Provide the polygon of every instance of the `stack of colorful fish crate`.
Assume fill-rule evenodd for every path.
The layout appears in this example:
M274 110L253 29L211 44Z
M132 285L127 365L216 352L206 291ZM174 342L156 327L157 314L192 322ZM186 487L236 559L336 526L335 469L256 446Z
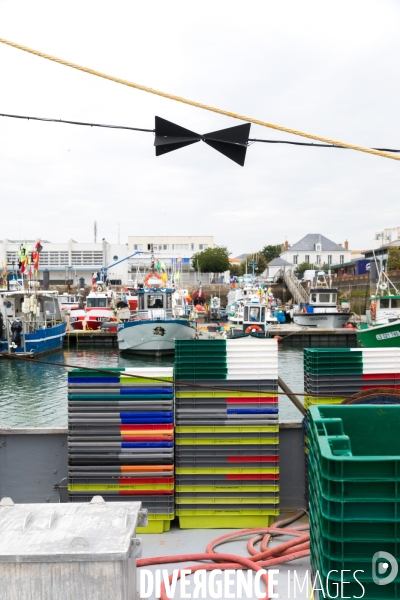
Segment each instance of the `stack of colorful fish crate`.
M313 405L330 404L340 404L346 398L362 391L378 387L400 389L400 348L361 349L353 348L321 349L304 349L305 408L308 408Z
M347 398L363 391L378 387L400 389L400 348L370 348L366 349L356 348L318 348L318 349L304 349L304 384L305 398L304 403L307 410L314 405L333 405L340 404ZM308 437L305 432L306 472L306 483L308 476ZM308 427L307 415L304 425L306 431Z
M110 501L141 501L143 507L149 510L149 526L143 531L152 532L167 531L174 516L174 409L173 368L122 368L94 370L76 369L68 373L68 410L69 500L73 502L89 501L95 495L100 495Z
M246 528L268 526L279 512L279 487L278 365L276 340L251 337L223 340L205 340L175 341L176 426L176 511L182 528L242 527Z
M399 484L400 462L400 405L325 405L311 407L309 413L310 509L311 558L313 571L319 574L324 590L320 597L361 597L365 600L400 599L400 579L397 562L400 556L400 488Z

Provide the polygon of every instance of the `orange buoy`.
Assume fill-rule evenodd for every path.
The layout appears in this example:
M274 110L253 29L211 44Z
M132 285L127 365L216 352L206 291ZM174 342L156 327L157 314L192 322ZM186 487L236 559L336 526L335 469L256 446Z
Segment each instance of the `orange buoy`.
M276 339L278 342L278 343L283 341L283 338L281 336L277 335L272 339Z
M246 328L245 333L251 333L253 331L263 331L261 327L257 325L251 325Z

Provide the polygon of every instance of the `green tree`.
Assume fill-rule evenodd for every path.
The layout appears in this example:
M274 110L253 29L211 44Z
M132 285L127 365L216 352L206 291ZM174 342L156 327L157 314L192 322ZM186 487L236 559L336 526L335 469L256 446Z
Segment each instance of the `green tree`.
M241 265L237 264L232 264L231 262L230 267L230 275L236 276L240 276L241 274Z
M251 264L254 259L255 265L255 276L260 276L265 270L267 266L267 262L264 256L261 252L251 254L247 255L246 259L240 264L241 274L246 273L246 262L247 264L247 274L253 274L253 268Z
M307 262L303 262L297 266L296 271L299 273L303 273L307 270L314 270L314 266L311 264Z
M396 247L394 246L389 248L388 255L387 269L390 270L399 269L400 267L400 247Z
M217 246L213 248L208 248L193 255L192 258L192 264L193 268L204 273L222 273L229 270L231 266L229 262L229 250L225 247Z
M281 253L281 246L279 245L266 245L268 246L264 246L261 252L265 259L267 264L275 258L279 257Z

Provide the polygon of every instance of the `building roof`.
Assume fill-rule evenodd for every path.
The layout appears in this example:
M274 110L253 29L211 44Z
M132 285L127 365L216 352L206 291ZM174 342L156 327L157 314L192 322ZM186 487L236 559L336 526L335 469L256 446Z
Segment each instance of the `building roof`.
M320 234L308 234L298 242L293 245L288 249L291 251L315 251L315 244L321 243L323 251L345 251L346 249L338 244L330 240L324 236Z
M291 264L280 257L276 257L278 258L275 258L267 264L269 265L267 266L291 266Z
M355 265L357 261L355 260L344 263L331 265L330 264L330 268L331 270L341 268L353 266L355 266ZM361 260L363 260L362 258Z
M242 254L237 257L236 258L236 259L241 260L245 260L246 258L249 254L250 253L244 253L246 254Z

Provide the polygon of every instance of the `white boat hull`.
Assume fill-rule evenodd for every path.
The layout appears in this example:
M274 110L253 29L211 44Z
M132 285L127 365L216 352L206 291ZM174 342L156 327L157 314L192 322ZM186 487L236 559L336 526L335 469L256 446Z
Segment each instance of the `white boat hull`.
M351 313L299 313L293 315L293 320L295 324L304 327L313 327L322 326L329 329L340 328L347 324L351 316Z
M194 339L196 335L196 328L186 320L182 319L171 319L161 320L138 321L129 322L120 324L118 328L118 343L120 351L147 353L159 353L174 352L175 340L187 340Z

